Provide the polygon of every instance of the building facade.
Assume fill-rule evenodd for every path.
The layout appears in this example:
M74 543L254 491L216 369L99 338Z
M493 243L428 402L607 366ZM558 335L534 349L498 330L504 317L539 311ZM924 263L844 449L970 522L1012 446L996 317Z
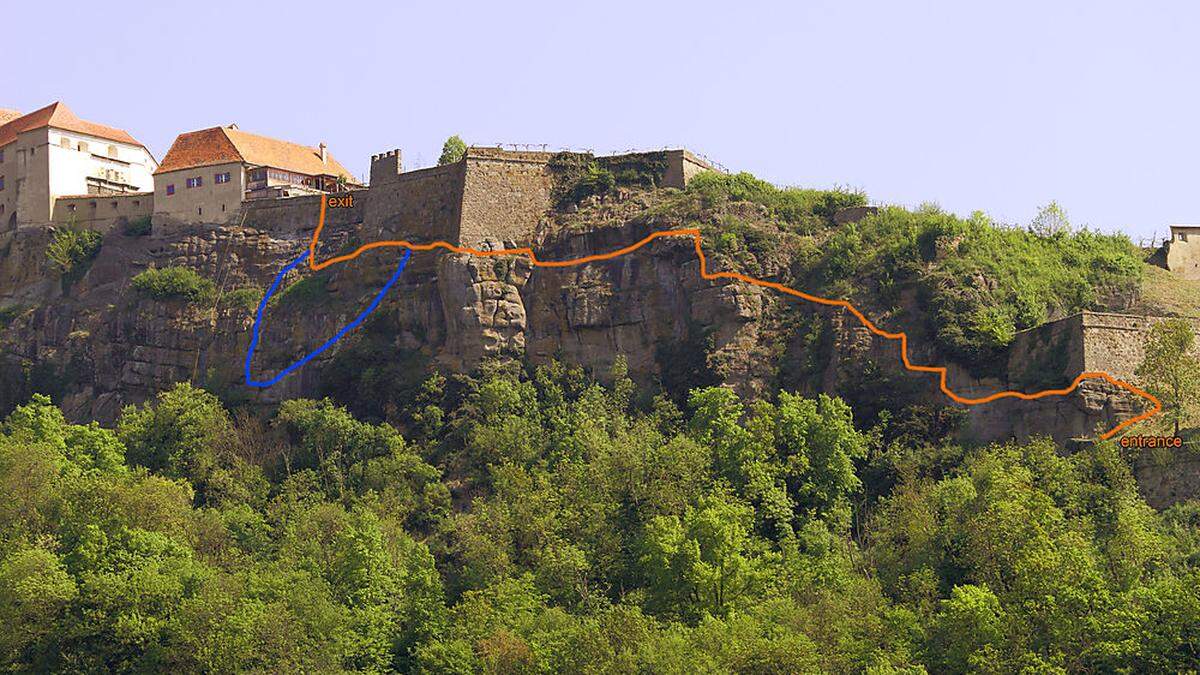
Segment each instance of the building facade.
M1186 279L1200 280L1200 225L1192 224L1174 224L1170 226L1171 235L1170 240L1165 243L1163 249L1164 256L1157 264L1162 264L1169 270Z
M80 119L63 103L57 102L31 113L14 116L14 111L0 110L0 225L14 227L20 224L50 223L53 219L56 199L69 196L99 196L147 193L153 189L153 173L158 166L147 148L125 131Z
M186 222L220 223L230 221L236 216L243 201L332 192L360 185L346 169L330 155L324 143L315 148L248 133L232 125L185 133L177 137L154 176L155 215Z

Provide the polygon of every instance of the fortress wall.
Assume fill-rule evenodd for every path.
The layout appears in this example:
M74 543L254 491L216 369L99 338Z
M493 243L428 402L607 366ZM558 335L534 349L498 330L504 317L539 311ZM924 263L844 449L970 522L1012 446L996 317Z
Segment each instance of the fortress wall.
M1165 317L1130 315L1111 313L1085 312L1080 315L1083 333L1084 370L1103 370L1119 378L1131 378L1143 359L1146 334L1153 325L1165 319ZM1195 331L1200 334L1200 320L1190 319Z
M137 193L116 195L94 195L71 197L60 197L55 202L52 219L55 224L67 224L73 222L82 227L107 233L124 226L128 222L152 215L154 207L154 198L152 193Z
M460 163L401 173L383 184L373 186L366 192L364 200L364 237L408 240L417 243L439 240L455 241L458 237L463 189L463 167Z
M1131 379L1144 357L1144 346L1147 333L1152 326L1167 317L1085 311L1017 334L1010 348L1008 362L1009 381L1015 385L1060 376L1064 384L1084 371L1103 371L1121 379ZM1192 319L1193 327L1200 335L1200 320Z
M552 206L553 178L549 168L550 152L516 152L485 148L469 148L464 160L465 176L462 197L461 225L458 235L461 242L467 244L479 244L486 240L527 243L531 241L539 222Z
M317 226L322 195L307 195L280 199L251 200L243 203L242 212L246 226L274 234L292 234L309 233ZM364 213L363 202L365 191L360 190L349 193L353 196L353 208L331 208L326 211L326 227L330 229L343 229L351 225L363 222ZM236 223L241 222L241 217L232 221Z
M707 163L685 149L665 151L667 163L667 169L662 181L663 186L683 189L694 176L705 171L716 170Z
M1084 323L1082 313L1017 333L1009 349L1007 370L1009 383L1020 389L1030 389L1069 383L1076 376L1085 369L1085 351L1083 347Z

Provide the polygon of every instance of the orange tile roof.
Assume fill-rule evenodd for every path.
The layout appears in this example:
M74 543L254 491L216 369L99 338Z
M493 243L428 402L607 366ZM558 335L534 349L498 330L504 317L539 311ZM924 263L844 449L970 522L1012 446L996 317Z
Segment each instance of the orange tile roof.
M0 126L0 148L16 140L17 136L22 133L46 127L50 127L143 147L143 145L129 134L122 130L86 121L79 118L63 103L57 102L43 108L19 117L6 121Z
M5 124L23 115L20 111L12 109L0 108L0 125Z
M325 163L321 161L319 149L279 140L242 131L232 127L215 127L208 129L185 133L178 136L156 172L161 174L180 170L233 162L241 162L258 166L265 166L312 176L343 176L353 181L353 175L327 152Z
M190 168L245 161L237 149L228 138L221 127L208 129L180 134L175 140L155 173L163 173Z

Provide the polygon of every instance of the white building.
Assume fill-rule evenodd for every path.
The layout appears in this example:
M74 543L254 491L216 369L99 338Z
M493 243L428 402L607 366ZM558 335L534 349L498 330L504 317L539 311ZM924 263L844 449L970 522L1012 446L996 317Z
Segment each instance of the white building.
M82 120L61 103L57 103L19 117L14 111L0 110L0 227L14 227L18 224L51 222L56 198L67 196L148 193L153 190L153 175L158 165L147 148L123 130Z

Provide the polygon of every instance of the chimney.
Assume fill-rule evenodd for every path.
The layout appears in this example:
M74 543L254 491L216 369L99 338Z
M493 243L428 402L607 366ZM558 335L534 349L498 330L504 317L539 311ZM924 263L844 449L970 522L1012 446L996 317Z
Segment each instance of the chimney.
M327 145L322 141L319 145L319 152L321 161L323 164L327 163Z

